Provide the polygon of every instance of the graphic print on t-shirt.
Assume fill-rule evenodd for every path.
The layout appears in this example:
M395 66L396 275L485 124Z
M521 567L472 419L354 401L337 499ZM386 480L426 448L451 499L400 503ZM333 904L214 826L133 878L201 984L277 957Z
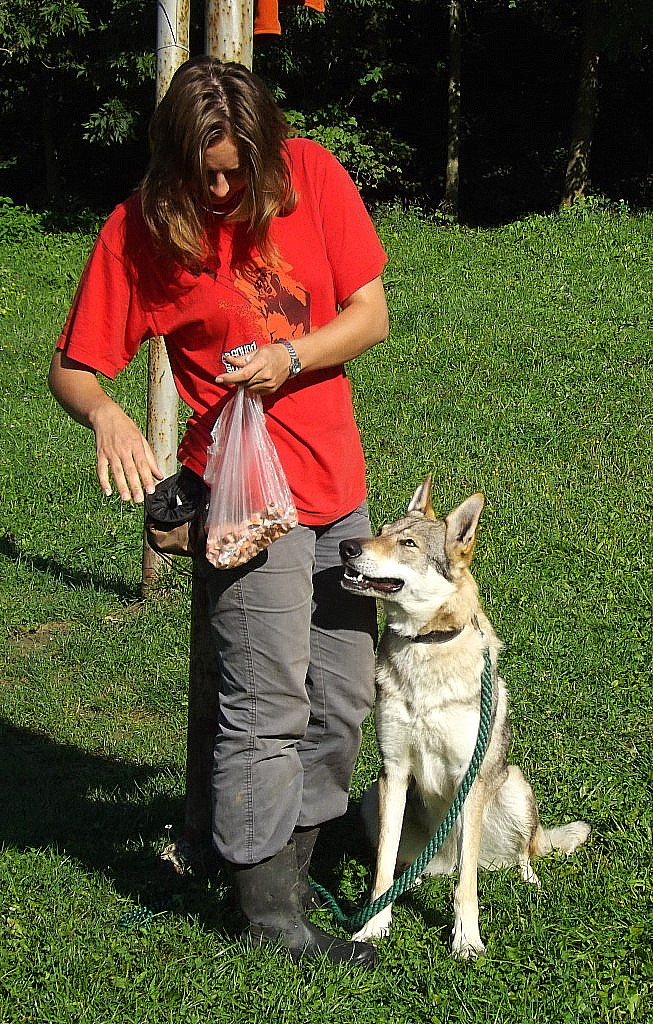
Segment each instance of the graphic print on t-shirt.
M310 293L291 276L292 267L284 262L272 267L260 262L253 271L250 269L242 274L236 270L234 284L246 297L258 314L265 330L269 334L271 341L301 337L310 333Z
M232 358L237 358L243 356L248 356L252 354L256 351L257 347L256 341L253 341L247 344L243 344L231 349L223 354L223 363L226 373L234 373L239 368L225 361L225 356Z

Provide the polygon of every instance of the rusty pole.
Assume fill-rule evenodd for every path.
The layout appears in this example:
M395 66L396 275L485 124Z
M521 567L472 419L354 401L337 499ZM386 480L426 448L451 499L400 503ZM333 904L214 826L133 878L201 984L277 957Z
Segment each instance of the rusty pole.
M206 53L223 61L234 61L242 64L251 69L253 57L253 0L206 0L205 13L205 41Z
M176 468L176 453L178 441L178 400L163 337L150 339L148 361L147 438L152 448L158 465L166 477L173 474ZM156 103L158 104L167 90L174 72L189 56L189 0L158 0L157 11L157 38ZM160 557L148 544L144 535L143 540L141 591L144 596L163 564Z
M183 863L187 859L195 870L210 871L215 861L211 838L212 823L211 784L212 758L218 711L217 679L218 675L217 655L211 635L205 582L199 560L194 560L192 591L190 642L190 674L189 678L184 850L175 845L176 851L170 859ZM253 0L205 0L205 53L222 61L236 61L251 68L253 51Z

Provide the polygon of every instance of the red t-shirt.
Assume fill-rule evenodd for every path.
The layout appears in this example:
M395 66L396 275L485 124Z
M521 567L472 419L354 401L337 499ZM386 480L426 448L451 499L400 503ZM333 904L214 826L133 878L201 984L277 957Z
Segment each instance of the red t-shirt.
M237 269L245 241L243 226L216 221L210 235L212 254L207 268L197 275L176 267L172 273L156 255L136 195L117 207L106 222L90 256L58 344L71 358L112 378L127 365L145 339L163 334L177 390L193 411L178 452L180 461L202 475L213 424L230 392L213 379L225 370L222 353L234 353L284 338L290 340L307 334L333 319L341 302L380 274L387 259L355 186L344 169L331 154L309 139L291 139L287 142L293 184L300 198L294 211L274 219L270 235L282 258L271 267L257 254L255 272ZM267 424L287 476L301 523L313 525L329 523L353 510L365 497L365 468L359 436L353 417L350 387L343 365L300 374L263 401Z

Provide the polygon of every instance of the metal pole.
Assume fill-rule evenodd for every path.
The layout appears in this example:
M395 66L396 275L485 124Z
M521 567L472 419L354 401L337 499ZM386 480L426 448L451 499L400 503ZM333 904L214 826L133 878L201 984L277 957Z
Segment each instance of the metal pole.
M177 68L189 58L190 0L157 0L157 39L156 102L159 103L167 91L171 80Z
M205 43L206 53L222 61L234 61L242 64L251 69L253 58L253 32L254 0L206 0L205 13Z
M211 633L205 581L200 567L195 561L192 583L187 743L184 848L174 843L167 856L179 870L188 861L195 872L210 872L217 859L212 847L212 824L211 779L213 750L218 712L217 678L218 674L217 654ZM205 53L222 61L235 61L251 68L253 47L253 0L206 0L205 15Z
M178 441L178 399L167 355L163 337L150 339L148 363L147 437L159 466L166 477L174 473L176 466L176 453ZM189 56L189 0L157 0L157 46L156 101L157 105L166 92L175 71ZM144 535L143 542L141 591L144 596L163 564L160 557L148 544Z

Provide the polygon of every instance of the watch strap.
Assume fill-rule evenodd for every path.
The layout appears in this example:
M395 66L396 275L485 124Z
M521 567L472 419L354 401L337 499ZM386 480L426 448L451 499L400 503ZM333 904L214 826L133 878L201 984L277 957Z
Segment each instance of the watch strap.
M290 357L290 376L295 376L299 374L302 368L300 359L293 345L288 340L282 340L276 343L284 346L287 350Z

